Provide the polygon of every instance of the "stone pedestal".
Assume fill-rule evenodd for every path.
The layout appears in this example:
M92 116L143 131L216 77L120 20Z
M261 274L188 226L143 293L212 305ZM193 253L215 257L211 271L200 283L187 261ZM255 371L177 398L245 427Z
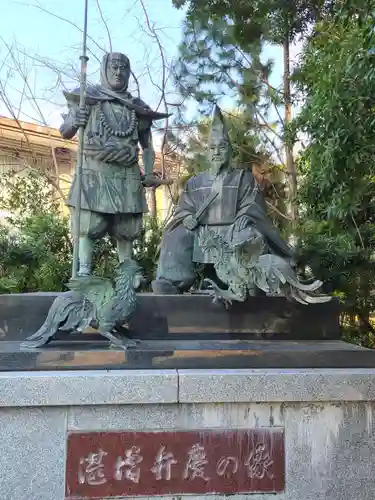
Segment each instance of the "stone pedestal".
M129 324L131 337L146 340L248 340L340 340L339 313L339 304L336 300L326 303L307 306L278 297L251 297L244 303L235 303L228 311L220 304L213 304L210 296L201 294L171 295L156 295L142 292L138 297L138 307ZM55 293L31 293L24 294L0 295L0 341L21 341L39 329L45 320L54 299L61 294ZM87 336L71 335L70 340L88 340ZM57 334L57 339L65 336Z
M93 332L70 336L67 342L58 338L42 349L24 350L20 342L40 327L56 294L0 295L0 437L2 445L0 456L0 500L72 500L146 498L165 498L172 500L234 497L239 500L374 500L375 351L344 343L340 339L338 302L307 307L289 303L285 299L255 298L228 311L214 305L207 296L166 296L141 295L139 307L129 326L129 335L143 340L138 348L127 351L109 349L107 342Z
M213 432L223 436L227 433L238 434L245 431L255 436L276 433L285 435L285 459L280 454L271 456L282 467L285 460L285 484L278 493L235 494L235 499L274 500L374 500L375 439L374 432L375 369L302 370L255 369L251 370L185 370L32 372L0 373L0 432L2 447L0 458L0 499L5 500L62 500L69 498L66 488L66 463L75 458L66 454L70 433L112 433L116 431L131 433L147 432ZM174 487L173 493L165 497L170 500L180 498ZM207 450L207 462L215 458L213 451ZM228 494L215 494L216 499L226 499ZM146 498L158 498L157 489ZM190 495L186 498L203 498L204 494ZM279 472L270 466L270 470L280 479ZM93 485L88 491L97 491Z
M68 335L58 332L55 340L43 348L28 350L21 347L21 341L34 332L43 324L56 293L37 293L31 294L0 295L0 371L96 369L185 369L193 368L209 369L280 368L375 368L375 351L348 344L340 340L339 305L337 301L306 306L288 301L284 298L252 297L245 303L235 304L227 311L222 305L214 304L208 295L156 296L152 294L140 294L138 308L129 325L128 336L142 340L139 346L126 352L121 349L109 349L107 341L95 332Z

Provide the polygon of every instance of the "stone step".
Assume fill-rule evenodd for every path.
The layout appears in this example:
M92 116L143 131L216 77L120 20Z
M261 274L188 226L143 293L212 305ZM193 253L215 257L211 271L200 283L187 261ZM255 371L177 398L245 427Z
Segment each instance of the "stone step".
M19 342L0 342L0 371L66 370L167 369L274 369L279 368L292 369L303 368L307 369L326 368L375 368L375 351L339 341L180 341L157 341L143 341L136 347L126 351L116 348L111 350L106 342L68 342L54 341L41 349L27 350L21 347Z

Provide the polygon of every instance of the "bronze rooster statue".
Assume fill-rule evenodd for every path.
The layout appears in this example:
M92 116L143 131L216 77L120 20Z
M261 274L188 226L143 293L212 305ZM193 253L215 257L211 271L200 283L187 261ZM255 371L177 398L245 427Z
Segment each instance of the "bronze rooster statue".
M130 258L119 265L114 282L111 280L93 276L81 277L70 281L67 285L70 291L54 300L44 323L36 333L30 336L20 345L27 348L37 348L50 342L58 331L63 331L68 335L73 332L81 332L90 327L97 329L99 333L110 341L111 345L125 349L136 346L136 342L123 336L120 340L115 335L130 318L136 308L137 303L136 290L140 285L142 278L138 264Z
M244 234L229 241L213 231L208 227L203 227L199 236L199 244L203 252L210 252L214 259L214 268L219 279L228 288L222 289L213 279L205 279L206 283L211 286L211 294L215 302L222 302L227 307L234 301L242 302L258 288L270 296L284 296L288 299L294 300L302 304L319 303L327 302L331 300L330 296L317 293L322 284L320 280L315 280L311 283L302 283L288 261L276 255L264 253L265 245L262 235L253 228L244 231Z

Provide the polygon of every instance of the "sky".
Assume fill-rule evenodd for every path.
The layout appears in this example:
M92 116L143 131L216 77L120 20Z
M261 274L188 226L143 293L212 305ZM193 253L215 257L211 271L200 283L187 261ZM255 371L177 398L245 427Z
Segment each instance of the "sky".
M82 45L82 33L72 24L83 27L84 0L48 0L24 2L19 0L7 0L7 8L2 10L0 18L0 81L5 82L5 92L9 105L22 120L44 123L57 128L61 122L61 114L64 110L63 87L72 87L80 66L79 57ZM139 81L142 98L154 108L158 105L160 97L160 85L162 81L162 67L160 53L155 39L148 33L146 19L140 0L100 0L101 14L98 8L98 0L88 0L89 5L88 26L90 57L88 64L88 80L94 83L98 81L99 58L110 46L107 32L101 17L107 22L113 50L123 52L129 56L133 70ZM160 36L167 67L177 55L182 33L181 27L185 11L173 8L171 0L143 0L150 22ZM282 81L282 51L276 47L268 47L263 57L276 60L271 84L278 86ZM180 102L169 83L168 102ZM1 101L0 114L9 116L9 109ZM14 71L15 66L20 68L27 81L26 87L19 71ZM221 104L229 108L233 103L225 98ZM190 115L196 111L193 103L189 108ZM292 59L298 51L293 48ZM13 56L9 56L9 47Z
M7 0L7 9L3 9L0 19L0 33L2 40L0 47L0 60L3 61L8 51L7 46L17 45L13 51L28 75L28 80L38 99L48 122L54 125L61 120L59 115L62 111L42 100L48 99L58 104L63 104L61 85L56 88L57 72L30 58L47 59L57 65L69 74L77 73L80 67L79 56L81 52L82 40L82 33L69 23L50 15L30 4L15 0ZM110 31L113 50L124 52L129 56L133 70L139 80L142 97L152 105L157 105L161 93L150 81L149 71L155 84L160 86L162 66L156 42L147 32L145 17L139 0L101 0L102 12ZM184 13L173 8L171 0L144 0L150 20L158 31L168 64L177 53L177 47L181 38L181 25ZM46 0L37 4L53 13L83 27L84 0ZM89 0L88 33L105 51L110 47L107 33L98 11L96 0ZM97 82L99 65L95 57L101 58L103 51L92 41L88 39L88 45L95 55L89 53L88 71L89 79L93 82ZM23 81L14 73L8 81L8 91L12 96L12 104L16 107L20 100ZM30 99L21 106L26 114L31 114L30 118L39 119L39 113L31 103ZM0 75L4 75L9 65L14 66L14 62L8 57L7 62ZM72 81L67 77L63 77L63 84L72 87ZM0 113L4 113L4 105L0 109Z

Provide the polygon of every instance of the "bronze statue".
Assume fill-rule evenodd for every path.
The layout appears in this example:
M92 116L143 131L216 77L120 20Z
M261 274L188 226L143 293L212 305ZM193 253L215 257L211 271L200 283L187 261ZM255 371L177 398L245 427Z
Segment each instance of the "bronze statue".
M55 299L43 324L36 333L28 337L22 347L37 348L50 342L58 331L65 332L68 337L71 332L82 332L89 327L97 329L100 334L109 340L111 345L123 348L136 346L136 342L123 336L124 325L131 317L135 310L137 305L136 291L140 284L142 277L139 267L133 259L125 259L119 266L114 281L94 276L81 277L77 279L73 279L67 285L70 291ZM116 337L115 333L122 335L121 339Z
M231 162L232 150L226 125L220 110L216 105L214 113L208 153L210 162L210 171L199 173L187 182L172 220L166 229L163 238L156 279L153 283L154 293L169 294L182 293L188 290L196 280L198 269L203 269L203 275L211 286L214 297L230 304L232 300L243 301L250 295L256 294L259 289L271 295L285 294L302 303L325 301L331 298L311 295L321 286L320 280L308 285L300 283L292 267L293 257L293 250L282 238L267 216L263 196L259 185L250 170L236 169Z
M153 175L155 154L152 141L151 126L153 121L167 117L168 115L152 111L141 99L133 97L127 90L130 76L130 63L128 57L123 54L114 52L104 55L101 67L101 83L95 86L88 86L86 94L86 105L84 111L79 108L80 88L70 92L64 92L69 110L60 129L62 136L67 139L73 139L80 126L84 125L84 159L82 167L82 179L79 250L79 264L78 277L91 275L93 247L94 242L108 233L117 241L117 247L120 262L132 257L132 242L140 234L143 214L148 212L144 187L159 184ZM71 208L73 225L75 220L77 189L77 180L75 177L67 203ZM144 169L144 177L142 177L138 161L139 145L141 146Z
M136 292L141 280L141 271L132 257L132 243L140 233L143 215L147 210L144 188L148 186L156 186L163 182L153 176L155 154L153 149L151 129L152 121L169 116L152 111L141 99L135 98L127 91L130 74L130 61L123 53L109 53L104 56L101 67L101 85L88 87L85 94L82 82L80 88L65 94L69 110L60 129L62 136L67 139L72 139L80 129L83 140L80 144L76 173L67 204L71 207L73 232L79 239L73 243L78 255L79 268L77 274L74 253L72 279L67 285L70 291L55 300L42 327L34 334L27 338L24 347L35 348L50 342L59 330L68 334L74 331L80 332L89 326L94 327L113 344L125 348L136 344L124 336L120 339L114 334L121 333L123 324L130 319L137 306ZM91 275L94 242L108 233L116 240L119 258L119 267L114 281ZM139 144L142 149L144 176L138 162Z

